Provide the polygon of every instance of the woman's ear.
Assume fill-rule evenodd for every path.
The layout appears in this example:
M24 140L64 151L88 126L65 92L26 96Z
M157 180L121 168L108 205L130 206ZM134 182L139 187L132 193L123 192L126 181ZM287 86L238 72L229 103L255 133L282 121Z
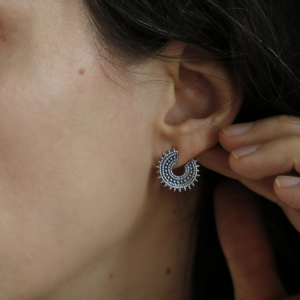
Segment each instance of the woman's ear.
M158 103L159 109L156 110L159 112L156 125L158 142L155 151L158 157L163 153L174 148L179 151L177 168L183 165L196 156L213 146L218 142L218 131L223 127L232 123L239 111L241 104L242 98L237 79L234 76L228 66L218 60L209 52L200 48L179 42L173 42L165 50L163 54L179 57L178 60L167 61L161 62L161 67L165 68L172 83L171 87L165 95L164 100Z

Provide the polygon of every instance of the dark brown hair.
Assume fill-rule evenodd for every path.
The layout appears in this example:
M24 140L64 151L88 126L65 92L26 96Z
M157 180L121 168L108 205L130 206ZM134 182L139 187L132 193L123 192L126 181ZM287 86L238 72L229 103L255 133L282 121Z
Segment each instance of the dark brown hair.
M300 116L299 72L300 68L300 20L299 16L300 4L297 0L131 0L85 0L89 12L100 41L112 57L120 59L127 64L136 63L151 57L159 57L162 49L172 40L177 40L206 49L214 54L231 68L239 78L244 92L243 106L234 122L246 122L281 114ZM206 182L206 188L201 197L197 225L199 229L197 246L194 262L194 271L192 291L195 299L234 299L234 294L230 274L218 240L214 217L212 196L214 188L222 176L206 169L201 170ZM264 222L276 254L280 275L289 294L300 293L300 235L289 222L279 207L265 199L261 198L260 206Z

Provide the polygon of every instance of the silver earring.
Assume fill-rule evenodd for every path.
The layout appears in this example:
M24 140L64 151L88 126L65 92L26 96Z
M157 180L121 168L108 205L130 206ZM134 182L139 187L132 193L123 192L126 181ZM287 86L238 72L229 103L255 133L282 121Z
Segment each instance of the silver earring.
M160 174L158 178L162 180L161 183L164 183L164 187L169 186L170 190L174 189L174 191L179 190L180 193L183 188L186 191L187 188L191 189L191 185L195 187L194 182L198 182L197 177L201 176L198 174L199 170L198 171L199 165L197 165L197 161L193 159L185 165L185 173L181 176L176 176L172 170L173 166L177 163L178 157L178 152L174 148L173 151L168 151L167 155L164 152L164 157L161 157L162 161L159 161L159 166L155 167L160 169L156 172Z

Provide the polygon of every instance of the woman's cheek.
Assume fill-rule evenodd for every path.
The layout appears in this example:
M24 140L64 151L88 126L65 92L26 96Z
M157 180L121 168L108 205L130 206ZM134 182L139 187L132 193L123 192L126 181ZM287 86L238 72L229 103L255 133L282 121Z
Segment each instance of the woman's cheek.
M137 159L137 152L147 155L145 130L136 110L131 96L125 97L124 89L118 87L104 74L94 73L96 68L86 63L84 66L85 74L80 74L78 65L70 67L69 60L63 59L59 66L59 60L42 61L40 65L32 65L33 59L12 62L5 75L0 69L0 240L5 242L0 248L0 291L10 289L12 294L16 285L26 289L25 294L39 295L67 279L79 269L84 268L89 258L102 255L122 238L134 223L141 208L136 196L145 194L145 186L140 186L138 182L147 182L145 168L150 168Z
M11 27L10 36L10 44L6 43L0 54L0 245L0 295L26 295L30 299L39 299L41 295L52 289L56 289L59 283L67 281L79 269L83 269L90 259L105 257L107 251L115 246L128 233L138 217L146 190L145 183L149 174L146 170L151 168L146 159L141 159L142 154L148 158L152 149L146 148L150 132L146 130L147 123L145 118L139 116L140 104L121 86L113 82L101 68L96 49L78 39L78 44L71 42L66 35L62 37L47 35L47 40L42 39L35 43L29 38L23 39L18 34L18 28ZM6 8L13 9L15 1L0 0L0 16L2 6L6 3ZM24 37L28 33L24 24ZM16 287L20 288L21 292L16 292ZM48 47L52 40L52 47Z

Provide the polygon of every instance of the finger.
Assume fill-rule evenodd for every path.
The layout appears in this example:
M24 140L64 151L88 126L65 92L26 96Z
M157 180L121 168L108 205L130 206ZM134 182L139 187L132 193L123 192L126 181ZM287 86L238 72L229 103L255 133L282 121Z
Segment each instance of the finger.
M300 137L294 135L292 136L284 137L273 140L261 145L254 145L233 150L229 157L229 164L233 171L238 174L249 179L260 179L269 176L287 173L288 172L294 169L298 172L300 171Z
M229 165L229 156L230 154L221 147L219 143L217 145L204 152L203 152L196 157L197 161L198 159L199 164L209 169L219 173L227 177L234 179L240 179L241 177L232 170Z
M229 165L228 159L229 155L227 151L225 151L219 144L214 147L204 152L197 157L197 159L201 165L205 167L221 174L227 177L237 180L254 192L275 203L283 209L286 215L296 230L300 232L300 211L290 208L289 204L289 194L281 190L283 192L279 193L277 185L274 187L276 176L271 176L258 180L253 180L244 178L233 172ZM296 171L292 171L286 174L295 175Z
M294 183L294 178L299 179L296 177L284 176L278 176L274 182L274 191L275 193L282 202L286 204L285 206L282 206L283 210L287 217L299 233L300 231L300 207L299 202L300 204L299 191L299 186L288 186L284 187L284 185L290 185L291 182ZM281 182L278 185L277 182Z
M260 120L250 123L235 124L222 129L219 133L219 140L221 144L228 152L248 145L252 145L264 143L281 137L293 135L300 135L300 118L298 117L284 115L280 115Z
M275 261L275 257L269 242L259 215L255 202L255 196L248 190L240 184L231 180L226 180L221 183L215 191L215 208L217 227L220 240L233 280L235 291L235 299L263 300L268 299L283 299L286 295L285 290L279 278Z
M300 177L290 176L278 176L274 182L274 191L278 198L286 204L291 207L295 209L300 209Z
M274 202L283 208L286 204L282 202L275 193L273 186L275 180L277 176L272 176L268 177L258 180L253 180L245 178L235 173L231 168L228 161L229 153L225 151L219 144L214 147L200 154L197 159L201 165L209 169L219 173L227 177L240 181L244 185L254 192Z

